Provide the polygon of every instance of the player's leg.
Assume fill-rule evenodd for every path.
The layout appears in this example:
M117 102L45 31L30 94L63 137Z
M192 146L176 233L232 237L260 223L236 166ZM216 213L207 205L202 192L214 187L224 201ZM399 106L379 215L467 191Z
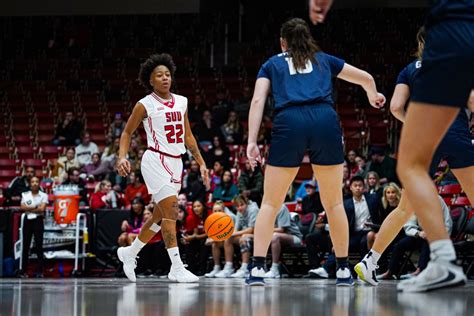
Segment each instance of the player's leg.
M409 291L421 291L460 284L465 282L465 276L460 268L451 263L456 259L455 251L444 225L441 207L435 186L427 171L428 171L434 152L459 112L459 108L415 102L411 102L402 131L400 147L400 157L397 169L400 179L406 189L405 193L417 215L418 220L426 233L430 244L432 260L427 269L414 279L399 283L399 289ZM429 124L420 124L420 122L429 122Z
M174 194L163 199L158 203L162 218L161 223L163 239L165 243L169 257L172 263L168 277L170 280L182 283L197 282L199 278L186 269L180 257L177 240L176 225L179 210L177 196L174 192Z
M271 242L272 264L271 268L265 275L266 278L280 278L280 258L282 250L282 245L295 245L295 236L287 233L281 233L275 232L273 235Z
M383 222L371 249L363 259L362 261L357 264L354 269L362 281L374 286L378 284L376 277L376 270L378 267L378 262L381 256L386 249L393 241L405 224L413 214L413 208L409 204L405 193L403 193L401 199L397 208L392 211Z
M337 265L338 266L336 275L337 279L336 284L341 285L353 285L352 277L348 267L349 228L346 213L344 207L341 186L343 182L343 164L333 165L314 165L313 163L312 167L317 180L320 192L321 201L326 212L330 229L330 235L336 257Z
M267 165L265 170L264 187L264 194L260 210L257 217L254 232L254 240L253 263L254 267L252 270L251 277L246 281L250 285L262 285L263 283L265 258L272 238L275 220L278 212L282 205L291 183L294 179L298 171L299 167L290 168L284 167L276 167L271 165Z

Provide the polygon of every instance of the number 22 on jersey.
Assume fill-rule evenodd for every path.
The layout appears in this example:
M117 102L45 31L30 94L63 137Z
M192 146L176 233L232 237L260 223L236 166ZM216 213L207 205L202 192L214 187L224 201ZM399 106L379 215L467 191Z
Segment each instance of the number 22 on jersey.
M164 129L166 133L166 136L168 143L183 143L183 124L181 123L182 119L182 115L181 112L169 112L167 113L166 114L166 122L177 122L174 124L168 124L164 126Z

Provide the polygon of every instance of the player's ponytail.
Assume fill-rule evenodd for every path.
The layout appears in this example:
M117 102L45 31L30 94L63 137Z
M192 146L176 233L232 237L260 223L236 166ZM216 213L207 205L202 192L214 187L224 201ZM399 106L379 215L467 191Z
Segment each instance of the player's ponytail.
M314 63L316 62L315 57L316 52L320 51L320 49L311 35L309 28L306 22L299 18L293 18L283 24L280 33L281 37L286 41L288 48L288 53L291 58L296 69L304 69L307 61L309 60Z
M426 29L423 25L419 30L417 34L417 38L418 46L417 52L415 54L418 60L422 61L422 56L425 44Z

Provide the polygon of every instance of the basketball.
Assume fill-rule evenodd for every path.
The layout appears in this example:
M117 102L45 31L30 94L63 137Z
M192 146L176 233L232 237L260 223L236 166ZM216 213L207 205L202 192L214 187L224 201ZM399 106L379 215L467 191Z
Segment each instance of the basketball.
M212 239L216 241L223 241L229 238L233 234L234 228L234 222L230 216L222 212L217 212L210 215L206 220L204 224L204 228L207 235Z

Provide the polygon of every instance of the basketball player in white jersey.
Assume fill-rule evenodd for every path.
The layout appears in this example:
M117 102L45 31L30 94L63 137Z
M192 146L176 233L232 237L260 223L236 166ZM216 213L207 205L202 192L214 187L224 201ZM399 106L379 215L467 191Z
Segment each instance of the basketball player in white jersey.
M118 248L118 258L123 262L124 272L130 281L136 282L135 270L137 254L155 234L162 230L163 238L172 264L168 276L169 280L185 283L198 281L198 277L186 269L180 257L176 236L176 221L178 214L178 204L177 195L181 188L181 182L183 167L181 156L185 152L187 147L199 165L203 181L209 187L208 171L190 127L187 111L187 98L169 92L176 67L171 56L167 54L153 55L141 65L139 76L140 84L152 93L139 101L134 108L120 139L120 148L117 169L121 176L127 176L131 170L130 162L125 158L129 149L131 136L142 121L146 132L148 149L143 156L141 164L141 171L149 192L152 196L155 206L152 218L146 222L131 246Z

